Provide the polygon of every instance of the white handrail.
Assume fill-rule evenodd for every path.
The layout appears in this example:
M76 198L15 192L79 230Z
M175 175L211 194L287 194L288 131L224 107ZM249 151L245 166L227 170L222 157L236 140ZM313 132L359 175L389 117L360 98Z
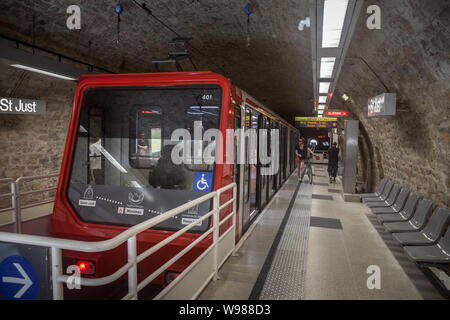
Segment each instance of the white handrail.
M37 176L21 177L16 180L9 178L0 179L0 183L4 183L7 182L11 184L11 193L5 194L1 194L0 198L12 196L12 207L1 209L0 213L7 212L13 210L14 226L14 233L21 233L22 225L22 216L21 211L23 209L50 202L52 202L47 200L37 204L33 204L26 206L22 207L21 202L22 196L26 196L34 194L43 193L57 190L56 187L49 188L41 190L34 190L20 193L20 182L27 182L37 180L49 179L59 177L59 173L53 173L55 174Z
M87 252L104 252L115 248L134 235L151 228L181 213L214 197L215 193L213 192L169 211L163 214L148 220L142 223L132 227L126 230L115 237L107 240L96 242L91 242L45 237L30 235L12 234L10 233L0 232L0 241L7 241L6 238L12 240L12 242L31 245L37 242L44 246L67 250Z
M80 252L103 252L116 248L127 241L128 262L113 274L105 277L92 279L82 278L81 284L87 286L101 286L117 280L128 271L128 293L123 299L137 299L137 293L151 282L161 273L213 232L213 244L208 250L214 249L214 279L217 279L218 263L218 242L225 236L219 237L219 227L233 216L231 228L227 230L226 235L230 230L234 231L235 225L237 185L233 183L223 188L210 193L128 229L111 239L97 242L91 242L27 235L0 232L0 241L52 248L52 265L53 299L63 299L63 291L60 283L67 283L70 277L62 274L62 260L61 249L70 250ZM138 234L180 214L210 199L213 199L213 210L149 249L137 256L136 239ZM213 216L213 227L198 238L158 269L138 284L137 279L137 264L155 252L211 216ZM220 195L233 188L233 198L220 207ZM232 212L219 222L219 215L220 211L233 203ZM202 254L193 264L203 256Z

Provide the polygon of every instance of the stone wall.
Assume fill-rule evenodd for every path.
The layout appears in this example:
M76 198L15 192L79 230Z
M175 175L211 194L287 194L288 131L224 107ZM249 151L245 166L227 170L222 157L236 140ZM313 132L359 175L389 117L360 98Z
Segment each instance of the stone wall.
M0 97L9 97L26 98L43 100L47 102L46 115L0 115L0 178L12 178L16 179L22 176L28 176L45 175L59 172L71 111L76 84L70 81L61 80L13 68L1 62L0 85ZM55 180L49 180L24 184L24 190L45 189L55 184ZM40 196L29 196L23 200L26 205L31 199L38 200L44 197ZM0 193L8 193L8 185L0 185ZM6 199L3 199L0 208L5 206Z
M352 113L352 118L361 120L360 152L369 153L369 157L360 157L359 174L365 177L373 176L370 183L372 190L384 176L392 179L424 197L432 199L437 205L448 207L449 170L448 155L450 140L448 115L449 111L450 86L448 76L450 72L450 34L448 29L450 14L449 1L387 1L370 1L370 4L378 4L382 10L382 30L368 30L365 26L368 15L362 14L339 80L333 105L338 106L344 104ZM367 118L367 102L369 98L386 92L398 93L397 115L393 117ZM350 101L344 102L341 98L343 92L350 96Z
M367 181L372 190L384 176L394 179L403 185L440 205L448 207L448 151L450 142L448 114L450 93L448 78L450 71L449 0L371 0L364 3L363 10L343 67L332 104L337 107L344 105L361 124L359 176ZM181 34L194 37L195 59L200 69L223 73L244 89L288 119L296 115L309 114L312 92L312 81L309 32L297 31L298 21L308 15L307 1L292 5L294 1L283 1L278 4L267 0L258 2L258 10L252 17L252 40L250 48L246 44L246 18L241 7L232 5L227 1L217 1L215 6L205 6L199 1L180 3L166 0L152 8L154 13L163 18ZM115 44L115 18L107 4L95 1L79 1L83 9L83 30L71 32L65 26L65 10L72 2L64 0L50 1L20 1L6 0L0 2L0 33L118 72L154 71L150 60L163 58L167 53L167 44L174 36L138 7L127 5L123 18L121 43ZM51 173L59 170L75 87L74 83L20 71L2 64L0 76L0 96L39 98L47 101L47 115L40 117L0 116L0 177ZM396 117L371 119L367 117L367 99L385 92L398 93L399 109ZM372 4L378 4L382 11L382 30L367 30L365 9ZM347 103L339 99L343 92L351 97ZM32 16L36 15L36 27L32 33Z

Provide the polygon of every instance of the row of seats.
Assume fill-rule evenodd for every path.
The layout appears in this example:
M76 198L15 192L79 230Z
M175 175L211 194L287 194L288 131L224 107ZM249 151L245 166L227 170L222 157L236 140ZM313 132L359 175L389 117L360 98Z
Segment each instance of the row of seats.
M450 229L448 225L450 221L450 214L448 209L438 207L432 212L434 205L432 201L426 199L422 199L417 195L387 179L383 179L380 184L376 193L370 194L362 194L361 199L371 210L377 217L378 221L382 223L385 229L390 232L397 241L404 246L404 250L409 257L418 264L448 265L450 262Z

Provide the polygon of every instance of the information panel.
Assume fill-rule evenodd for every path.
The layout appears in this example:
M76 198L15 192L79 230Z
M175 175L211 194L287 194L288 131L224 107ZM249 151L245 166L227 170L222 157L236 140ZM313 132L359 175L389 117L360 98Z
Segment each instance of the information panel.
M338 119L337 118L317 117L296 117L296 121L297 127L304 128L336 128Z

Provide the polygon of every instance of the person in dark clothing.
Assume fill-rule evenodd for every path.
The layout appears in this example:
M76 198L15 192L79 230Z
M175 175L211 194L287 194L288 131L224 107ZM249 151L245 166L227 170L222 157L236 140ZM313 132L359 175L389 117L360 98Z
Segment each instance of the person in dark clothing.
M161 157L149 177L149 184L155 188L167 189L174 190L186 190L186 185L183 166L174 164L171 158L174 145L167 145L162 148L161 153Z
M301 180L303 176L303 173L305 169L305 163L307 160L308 156L308 152L312 155L314 154L313 153L311 149L306 145L306 141L305 138L300 138L298 143L296 146L296 160L298 164L298 179Z
M328 151L328 172L330 179L330 183L335 182L336 182L336 178L338 169L338 158L340 150L337 148L337 144L335 141L332 146Z
M138 153L141 155L149 155L149 144L146 135L144 131L140 131L138 141Z

